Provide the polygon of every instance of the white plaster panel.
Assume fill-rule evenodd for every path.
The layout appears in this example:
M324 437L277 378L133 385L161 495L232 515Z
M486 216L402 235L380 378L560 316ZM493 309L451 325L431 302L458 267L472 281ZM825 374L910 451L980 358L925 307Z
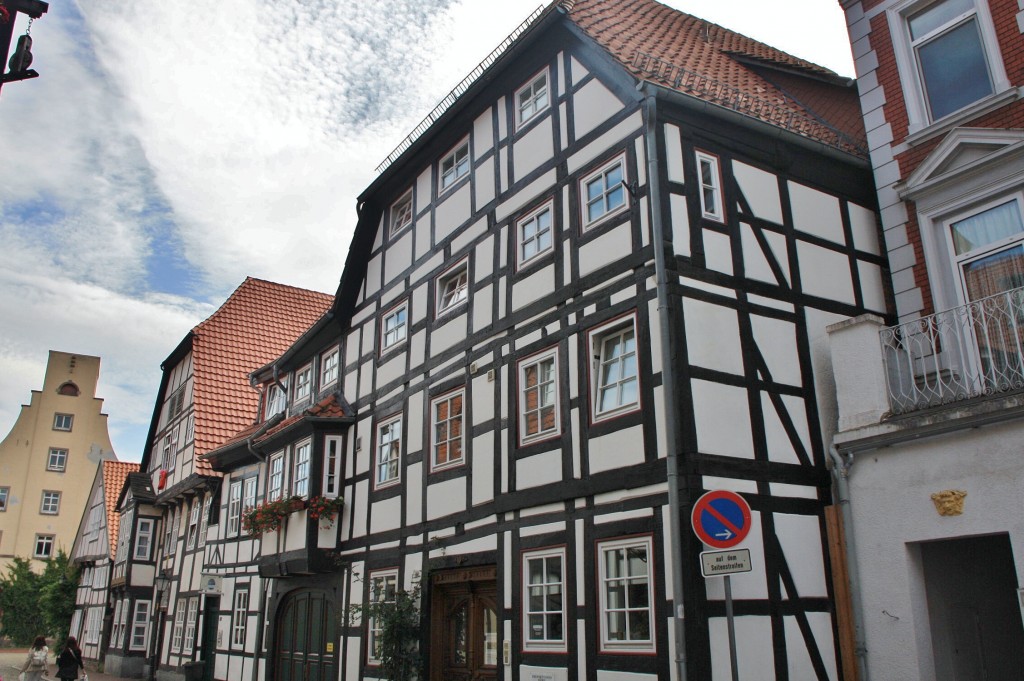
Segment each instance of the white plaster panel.
M473 439L473 447L471 455L472 474L472 504L475 505L492 501L494 497L494 461L493 434L489 432ZM479 410L476 403L474 404L474 420Z
M782 423L781 418L770 397L762 392L762 409L766 443L770 460L776 462L796 464L800 463L797 453ZM809 445L810 439L803 400L798 397L785 395L781 398L787 414L797 432L804 451L810 459L811 451Z
M567 523L563 522L548 523L535 525L522 526L519 531L519 536L535 536L539 535L565 532Z
M398 277L412 265L412 233L408 230L402 233L401 237L390 244L385 253L385 286Z
M694 365L739 375L744 375L744 370L738 320L736 311L729 308L690 298L683 298L684 325L690 363Z
M473 331L478 331L490 325L493 321L493 304L491 290L491 286L489 285L474 292L472 328Z
M632 253L633 249L630 235L630 231L625 224L617 228L611 229L583 245L579 249L579 259L580 275L584 276L620 259L623 255Z
M473 411L472 415L472 421L478 424L487 422L495 418L494 401L495 381L489 379L487 375L491 365L481 361L478 366L477 374L472 379L472 391L473 397L471 406Z
M542 332L539 328L529 333L521 335L514 340L514 346L516 350L520 350L522 348L527 346L541 338Z
M428 165L417 177L416 182L416 190L414 193L415 209L417 215L427 209L430 204L430 200L433 194L432 189L432 177L433 171L432 167Z
M873 211L854 203L847 203L854 245L857 249L877 255L880 253L876 215Z
M580 479L582 476L582 447L581 438L577 437L571 438L572 460L572 479ZM573 433L581 433L582 431L580 410L573 408L570 413L570 421Z
M471 190L472 182L467 182L458 188L449 192L438 198L435 214L435 239L438 243L471 218Z
M781 546L798 594L786 594L788 598L803 597L827 597L825 568L822 555L819 519L815 516L774 513L775 533ZM784 594L786 588L782 586Z
M490 276L494 271L494 237L480 241L475 248L474 275L474 282L479 282Z
M516 486L519 490L556 483L562 480L562 469L561 452L558 448L550 451L517 460L516 464Z
M858 261L858 265L861 289L865 308L885 314L886 310L882 269L877 265L863 261Z
M841 244L845 243L839 203L836 197L791 181L788 184L795 229Z
M423 487L422 483L423 473L423 462L410 463L405 470L406 479L405 484L406 514L406 525L415 525L423 521L422 499L423 495Z
M509 187L508 172L508 150L504 147L498 148L498 187L499 195L507 191ZM503 120L503 113L499 111L499 119Z
M674 253L686 257L691 256L690 241L690 227L688 219L688 213L686 197L676 194L669 194L670 216Z
M384 386L401 377L405 371L405 353L404 349L400 349L386 355L387 360L380 364L376 372L377 386Z
M418 452L423 448L423 439L424 397L422 393L414 393L409 395L405 410L405 421L404 425L406 438L406 454L412 454Z
M400 527L401 523L401 497L398 496L383 500L371 503L370 533L374 534Z
M409 322L412 326L424 318L433 307L428 301L428 283L424 280L413 288L411 298L411 303L409 311ZM437 267L441 260L441 256L439 253L436 257L431 259L429 271L426 267L421 268L421 271L431 272Z
M409 342L410 367L420 367L424 364L426 341L426 331L420 330L413 335Z
M745 389L701 380L692 380L693 405L696 427L698 448L702 453L715 454L744 458L753 458L753 452L749 410Z
M462 476L437 483L428 484L427 491L427 520L432 520L466 511L467 485L466 478Z
M567 116L567 104L564 102L559 105L559 135L560 151L568 147Z
M684 183L685 178L682 154L682 146L680 133L680 129L675 125L666 123L664 126L665 152L667 171L667 179L672 182Z
M746 164L734 161L732 167L734 176L755 217L773 222L781 225L783 221L782 211L778 188L778 181L776 176L765 171Z
M383 244L383 235L385 232L384 225L386 220L387 210L378 222L372 247L372 251L376 251L380 249Z
M436 357L465 340L468 334L468 314L464 311L456 315L446 315L440 319L435 321L431 336L431 356Z
M597 669L597 677L598 681L658 681L656 675Z
M422 564L423 562L422 553L417 552L407 554L403 557L405 566L404 575L405 577L403 587L407 590L412 590L415 586L414 582L418 574L422 574ZM409 544L415 544L418 537L409 537Z
M571 400L574 399L580 395L580 386L579 388L580 377L579 372L573 371L569 371L569 384L567 397ZM577 342L581 342L584 337L581 333L574 337L575 342L568 343L568 366L573 367L578 366L578 349ZM550 325L547 329L548 333L554 335L557 331L557 325L553 329Z
M639 136L634 139L634 148L637 161L636 177L635 180L641 188L646 186L647 182L647 159L645 137Z
M495 208L495 219L500 222L506 219L511 215L550 190L556 181L555 171L551 170L545 173L526 186L521 187L510 197Z
M497 239L499 268L505 268L508 262L509 254L507 244L507 226L501 226L498 230L496 237Z
M789 679L813 679L816 675L801 628L795 617L783 617L784 623ZM835 647L830 614L817 612L806 612L807 621L829 679L838 679L837 667L834 653Z
M592 141L569 158L567 162L567 167L570 173L574 173L598 156L607 153L608 149L622 140L631 137L641 129L642 123L642 116L639 112L635 112L596 139Z
M460 555L496 551L497 547L498 539L497 535L489 535L458 544L452 544L447 547L447 555Z
M512 299L512 310L518 310L531 303L550 294L556 290L555 281L555 270L554 265L549 265L537 270L529 276L519 280L513 284Z
M762 616L736 616L734 620L737 654L738 678L748 681L775 681L773 642L771 618ZM715 617L708 620L712 666L711 681L728 681L732 678L728 643L727 620L723 617ZM739 578L748 575L737 575L732 577L734 591Z
M797 348L796 330L794 325L788 321L751 314L751 321L753 337L775 382L796 386L802 386L802 379Z
M554 155L552 129L552 116L547 116L524 135L518 138L513 144L513 182L516 182L544 163L551 160Z
M504 140L508 134L508 121L505 113L506 109L504 104L505 100L504 95L495 102L495 110L497 114L498 122L498 134L499 140Z
M640 198L639 205L638 205L640 221L640 235L641 247L646 247L650 245L652 238L649 219L648 200L646 196ZM664 230L664 222L663 227Z
M758 240L751 225L740 222L740 229L743 258L744 274L747 278L765 282L774 285L787 285L791 283L785 236L762 229L770 253L766 254ZM769 262L769 255L773 257L783 272L783 278L780 282Z
M733 299L737 299L737 294L736 290L708 283L700 280L684 277L680 277L680 281L681 285L699 290L704 291L723 297Z
M650 518L654 512L652 508L645 508L629 511L625 511L613 513L595 515L593 522L596 524L602 524L615 523L628 520L633 520L643 518Z
M835 430L838 417L835 394L835 384L828 336L825 330L828 325L846 319L846 317L809 308L805 308L805 314L814 378L814 386L818 404L819 424L823 441L829 442ZM791 414L796 410L790 409Z
M570 75L573 85L577 84L590 73L575 57L570 57Z
M476 169L474 179L472 183L475 191L476 205L479 207L485 206L495 199L495 170L494 166L496 155L482 162Z
M418 219L413 228L413 232L415 236L415 257L419 258L429 254L432 248L432 214L428 214Z
M564 507L559 501L554 503L544 504L522 509L520 513L523 518L554 513L560 513Z
M589 461L591 474L618 468L626 468L644 463L643 432L640 426L630 428L620 429L603 436L591 438L589 442Z
M381 283L381 255L377 254L371 258L367 264L367 271L364 279L365 297L371 297L379 290Z
M798 240L797 249L803 291L808 294L831 300L850 304L854 304L854 293L852 280L850 276L850 263L846 255Z
M727 478L715 476L702 476L702 484L705 490L725 490L740 493L758 494L758 490L757 481L753 480L734 478Z
M704 249L707 268L729 275L733 275L733 269L731 245L731 240L729 236L708 230L703 230Z
M769 483L770 493L773 496L802 498L816 500L818 496L817 488L809 486L780 483Z
M493 109L487 109L473 121L473 144L476 155L480 156L493 147Z

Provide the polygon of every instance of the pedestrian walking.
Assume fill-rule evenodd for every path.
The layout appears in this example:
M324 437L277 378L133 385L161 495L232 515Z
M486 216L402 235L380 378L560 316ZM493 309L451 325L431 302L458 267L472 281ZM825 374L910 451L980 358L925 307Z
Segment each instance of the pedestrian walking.
M81 652L75 637L69 636L66 641L63 649L56 659L58 670L56 675L58 679L74 680L79 678L79 669L84 670L84 664L82 659Z
M21 670L24 681L40 681L47 670L49 651L44 636L37 636L34 641Z

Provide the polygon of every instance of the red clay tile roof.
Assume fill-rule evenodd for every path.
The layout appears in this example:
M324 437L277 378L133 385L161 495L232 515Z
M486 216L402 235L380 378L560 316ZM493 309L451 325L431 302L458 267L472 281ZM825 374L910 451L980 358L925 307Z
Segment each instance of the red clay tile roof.
M141 464L107 460L102 462L102 483L104 487L104 498L107 532L109 540L110 556L113 561L116 553L120 517L118 512L117 503L126 478L130 473L139 471Z
M256 439L257 443L265 441L300 421L307 418L342 418L353 414L348 413L339 401L337 394L331 394L319 402L302 411L283 420Z
M276 358L329 309L333 301L332 295L292 287L248 277L213 315L193 329L192 347L194 370L195 458L197 474L215 475L208 462L199 458L251 423L258 405L258 394L249 384L248 373Z
M735 110L866 157L866 144L856 90L836 85L844 80L832 71L653 0L562 0L570 19L597 42L635 76ZM784 73L811 76L802 78Z

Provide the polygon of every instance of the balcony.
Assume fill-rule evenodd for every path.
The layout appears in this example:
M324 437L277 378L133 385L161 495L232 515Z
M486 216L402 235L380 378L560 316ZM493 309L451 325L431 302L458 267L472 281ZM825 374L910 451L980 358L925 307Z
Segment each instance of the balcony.
M972 399L1024 390L1024 288L1018 288L893 327L882 328L879 332L890 411L894 416Z

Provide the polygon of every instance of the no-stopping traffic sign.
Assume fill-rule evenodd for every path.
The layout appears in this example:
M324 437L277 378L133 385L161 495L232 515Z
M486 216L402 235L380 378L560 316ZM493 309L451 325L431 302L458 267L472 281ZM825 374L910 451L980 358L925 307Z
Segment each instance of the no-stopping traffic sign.
M694 505L691 516L691 523L696 536L707 545L720 549L726 549L741 543L750 531L751 521L750 507L740 495L726 490L717 490L704 493Z

